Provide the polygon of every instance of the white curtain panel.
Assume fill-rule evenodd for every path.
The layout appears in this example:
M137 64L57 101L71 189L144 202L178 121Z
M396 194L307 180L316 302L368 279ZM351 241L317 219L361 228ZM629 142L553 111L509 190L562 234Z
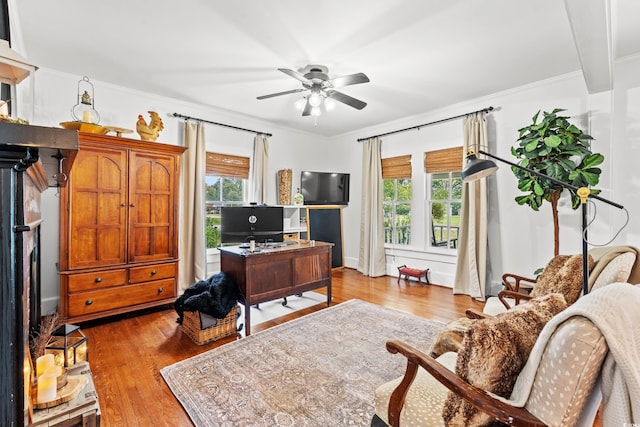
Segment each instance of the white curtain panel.
M183 156L182 192L181 215L179 249L179 289L180 293L198 281L206 278L205 204L205 164L206 160L204 126L203 122L184 122L184 142L187 149Z
M479 300L485 300L485 294L487 263L487 195L486 177L478 180L463 184L462 204L460 224L460 235L458 241L458 258L453 293L458 294L465 294ZM464 149L465 154L470 150L476 151L487 146L487 129L485 113L475 113L463 119Z
M260 204L265 203L267 196L266 191L268 179L267 177L268 165L268 157L269 146L267 137L261 134L257 134L254 139L253 164L251 178L251 194L252 198L250 201L259 203Z
M373 277L386 275L386 264L384 248L383 197L383 188L381 158L381 139L373 138L363 142L362 181L362 186L360 240L360 246L358 266L358 271L365 275Z

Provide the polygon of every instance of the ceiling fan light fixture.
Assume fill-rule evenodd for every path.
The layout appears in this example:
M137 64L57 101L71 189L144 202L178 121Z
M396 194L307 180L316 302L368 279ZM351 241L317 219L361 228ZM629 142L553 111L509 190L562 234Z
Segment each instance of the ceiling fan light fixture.
M302 97L294 104L296 108L297 109L301 111L303 110L307 102L307 101L306 97Z
M328 98L327 97L324 101L324 104L326 111L331 111L335 108L336 104L332 99Z
M317 65L310 65L297 71L292 69L278 68L279 71L297 80L302 84L302 88L294 89L258 96L258 101L278 96L302 92L306 92L302 99L298 99L294 104L297 109L302 111L302 116L313 116L317 117L324 113L335 109L336 101L361 111L367 103L334 89L336 88L365 83L371 80L363 73L359 73L331 77L328 73L328 67Z
M308 100L309 104L313 107L319 107L322 103L323 99L319 92L314 92L309 96Z

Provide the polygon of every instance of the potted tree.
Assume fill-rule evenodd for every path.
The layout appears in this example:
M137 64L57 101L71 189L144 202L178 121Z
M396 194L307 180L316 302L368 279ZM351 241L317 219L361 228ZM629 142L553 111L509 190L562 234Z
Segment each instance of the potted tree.
M565 109L555 109L550 112L543 112L542 120L538 123L540 110L532 118L533 123L520 129L517 147L511 147L511 152L518 160L520 165L577 187L591 187L598 184L601 171L597 166L603 162L604 158L601 154L592 152L590 148L592 137L568 121L569 117L558 115ZM551 204L554 230L554 255L559 255L559 236L558 203L563 187L550 181L534 175L512 166L512 170L518 181L518 188L527 194L516 197L516 202L520 205L529 205L534 211L538 211L543 202L547 201ZM580 204L580 198L571 190L572 208L577 209ZM597 194L601 191L591 188L591 194Z

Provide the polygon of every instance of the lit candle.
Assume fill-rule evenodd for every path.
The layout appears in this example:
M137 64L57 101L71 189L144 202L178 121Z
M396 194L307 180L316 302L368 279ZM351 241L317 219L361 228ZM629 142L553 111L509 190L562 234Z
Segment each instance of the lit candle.
M46 354L36 359L36 374L38 378L41 375L45 372L47 368L54 366L54 355L52 354Z
M92 121L92 115L91 111L86 110L84 111L83 112L83 117L82 121L87 123L91 123Z
M37 386L37 403L44 403L53 401L56 399L57 387L57 383L56 376L52 374L44 374L38 377Z

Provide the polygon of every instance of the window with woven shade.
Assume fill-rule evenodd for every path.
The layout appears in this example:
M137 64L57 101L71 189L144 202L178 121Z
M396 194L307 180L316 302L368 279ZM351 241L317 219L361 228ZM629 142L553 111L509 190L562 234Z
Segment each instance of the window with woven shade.
M412 177L411 162L411 155L402 155L404 156L391 157L382 159L382 179L393 179L410 178Z
M221 177L249 179L250 159L247 157L237 156L211 152L206 152L206 175L221 176Z
M409 245L411 242L411 213L412 191L412 182L411 155L400 156L382 159L382 173L384 193L383 210L384 208L384 221L385 243L400 245Z
M205 179L205 192L206 220L205 227L207 248L215 248L220 246L220 209L224 206L243 206L248 189L248 183L250 164L250 158L220 153L206 152Z
M424 169L427 175L428 186L427 201L431 215L430 243L431 247L457 248L462 200L462 186L461 171L463 167L463 146L424 152Z
M426 152L424 156L424 167L426 173L449 172L461 171L463 167L463 146L443 149Z

